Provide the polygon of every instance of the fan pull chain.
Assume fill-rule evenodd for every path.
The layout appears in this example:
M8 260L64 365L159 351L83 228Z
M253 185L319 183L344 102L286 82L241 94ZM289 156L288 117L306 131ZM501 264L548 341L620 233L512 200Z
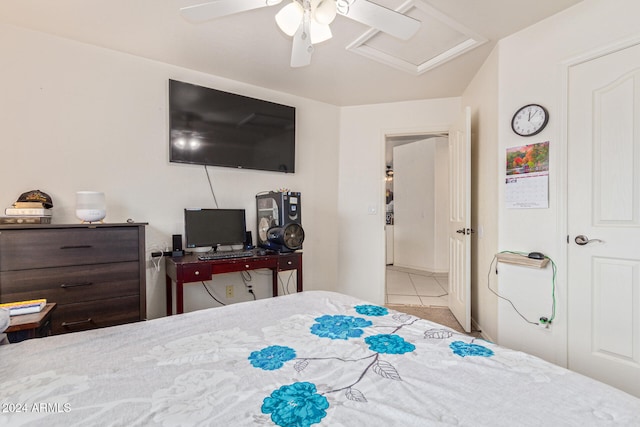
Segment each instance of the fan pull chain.
M310 0L303 0L303 7L304 11L303 20L303 31L301 35L302 40L306 40L310 36L309 31L310 31L311 11L311 4Z
M339 13L344 15L348 14L350 6L356 1L354 0L336 0L336 6Z

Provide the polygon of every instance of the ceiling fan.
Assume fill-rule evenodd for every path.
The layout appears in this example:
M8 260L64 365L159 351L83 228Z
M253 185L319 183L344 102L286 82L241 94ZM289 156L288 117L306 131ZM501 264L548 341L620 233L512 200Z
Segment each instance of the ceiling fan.
M338 14L372 27L395 37L406 40L412 37L417 31L420 25L420 21L367 0L285 0L287 4L276 14L275 19L278 26L284 33L294 38L291 59L291 67L302 67L310 64L313 51L313 45L320 43L332 37L330 25ZM246 11L280 4L283 0L217 0L186 7L180 9L181 15L191 22L202 22Z

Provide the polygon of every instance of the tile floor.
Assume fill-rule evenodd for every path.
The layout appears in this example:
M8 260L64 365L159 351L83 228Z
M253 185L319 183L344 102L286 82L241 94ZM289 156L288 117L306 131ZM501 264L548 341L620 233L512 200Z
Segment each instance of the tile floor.
M386 302L389 304L395 304L425 306L439 306L448 307L448 274L432 273L388 265L386 269Z

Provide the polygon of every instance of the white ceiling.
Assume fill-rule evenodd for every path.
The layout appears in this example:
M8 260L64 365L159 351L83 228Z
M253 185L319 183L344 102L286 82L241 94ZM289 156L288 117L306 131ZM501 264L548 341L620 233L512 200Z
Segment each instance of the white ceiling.
M291 40L277 28L273 16L285 3L198 24L189 23L178 14L181 7L202 3L207 0L1 0L0 5L0 21L207 73L341 106L460 96L499 39L518 31L577 3L582 0L414 0L394 0L370 0L386 7L396 9L403 6L409 16L422 17L426 22L416 36L405 43L381 33L371 32L369 27L340 16L331 24L333 38L315 47L311 65L303 68L290 68ZM468 36L480 39L480 45L431 69L429 59L464 41Z

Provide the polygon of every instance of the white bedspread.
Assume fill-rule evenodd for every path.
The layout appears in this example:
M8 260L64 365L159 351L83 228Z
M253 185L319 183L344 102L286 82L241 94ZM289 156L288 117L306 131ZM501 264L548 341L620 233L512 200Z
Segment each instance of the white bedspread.
M359 426L640 426L640 400L610 387L533 357L455 332L440 325L331 292L308 292L245 303L133 324L28 341L0 347L0 425L87 426L99 425L128 426L253 426L257 425L354 427Z

